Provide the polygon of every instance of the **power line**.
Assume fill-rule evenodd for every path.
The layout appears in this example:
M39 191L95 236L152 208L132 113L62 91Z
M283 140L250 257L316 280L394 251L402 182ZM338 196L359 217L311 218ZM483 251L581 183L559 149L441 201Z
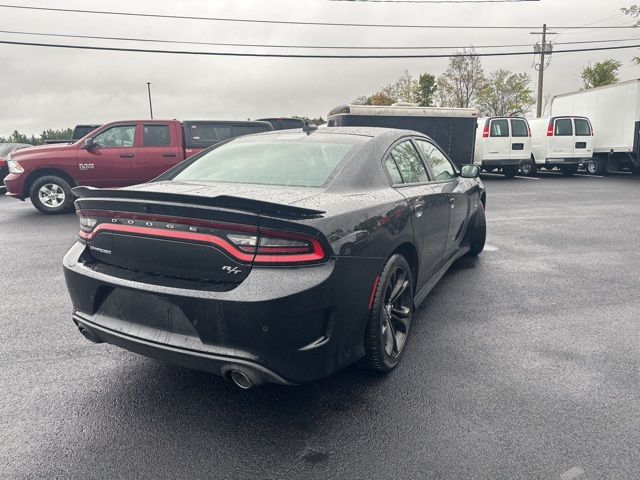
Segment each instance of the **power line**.
M450 54L406 54L384 55L350 55L308 54L268 53L246 52L218 52L161 50L134 48L90 46L78 45L53 44L30 42L23 42L0 40L0 44L72 49L148 53L174 54L185 55L214 56L247 57L284 58L329 59L397 59L465 57L470 56L458 53ZM634 45L557 50L553 53L566 53L600 51L639 48L640 44ZM474 53L474 55L480 57L532 55L532 51L514 52Z
M486 3L510 3L533 2L538 2L541 0L329 0L336 2L345 2L358 3L362 2L369 3L396 3L419 4L463 4Z
M468 25L442 25L388 24L345 23L327 22L294 21L278 20L245 19L220 17L186 16L162 14L156 14L99 10L74 9L28 6L4 4L0 4L1 8L9 8L42 11L95 14L169 19L192 20L245 23L292 25L347 27L405 28L460 29L527 29L540 28L537 26L498 26L492 25L488 26ZM632 25L626 26L597 27L585 26L557 26L553 28L561 29L618 28L636 28Z
M364 50L435 50L439 49L456 50L467 48L497 48L530 47L531 43L512 44L470 45L460 46L387 46L356 46L334 45L308 45L274 44L229 43L215 42L172 40L151 38L85 35L5 30L0 30L0 34L39 36L61 38L72 38L98 40L120 41L154 43L171 44L198 45L240 47L277 48L308 49ZM588 44L636 41L637 38L598 40L591 40L567 42L554 42L554 45Z

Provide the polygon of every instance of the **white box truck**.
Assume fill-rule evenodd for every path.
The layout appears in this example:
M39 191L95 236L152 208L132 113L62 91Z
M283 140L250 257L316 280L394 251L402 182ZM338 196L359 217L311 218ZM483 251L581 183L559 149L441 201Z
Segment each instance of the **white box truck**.
M588 173L602 175L610 172L628 169L635 173L640 173L640 79L555 96L552 100L551 110L553 115L582 115L588 117L592 124L595 135L594 142L593 162L586 165Z
M532 161L521 168L523 175L534 175L541 166L549 170L558 167L564 175L570 176L576 173L580 164L587 164L592 161L593 149L593 130L588 118L568 115L533 119L528 120L532 134Z
M521 117L484 117L478 119L475 141L474 162L483 170L489 172L500 170L506 177L511 178L517 174L521 166L531 162L531 133L527 120Z

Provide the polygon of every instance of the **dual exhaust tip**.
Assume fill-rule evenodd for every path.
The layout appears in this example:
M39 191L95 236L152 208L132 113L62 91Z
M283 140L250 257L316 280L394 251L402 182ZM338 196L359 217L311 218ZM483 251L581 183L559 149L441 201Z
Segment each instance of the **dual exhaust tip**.
M238 387L243 390L247 390L257 385L265 383L263 376L256 372L247 368L234 365L232 365L223 370L222 374ZM103 343L104 341L95 335L91 330L87 328L80 322L76 322L78 328L81 334L88 340L94 343Z

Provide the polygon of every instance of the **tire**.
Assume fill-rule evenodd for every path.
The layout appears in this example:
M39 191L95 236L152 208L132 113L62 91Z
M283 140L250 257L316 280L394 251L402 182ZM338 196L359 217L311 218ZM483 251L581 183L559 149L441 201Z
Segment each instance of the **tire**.
M572 165L568 166L565 166L561 167L561 171L564 176L572 176L576 174L578 170L578 166L576 165Z
M486 219L483 205L480 204L474 216L473 225L470 235L470 249L467 255L470 256L477 256L483 251L486 239Z
M508 178L513 178L518 173L519 167L515 166L507 166L502 168L502 173Z
M587 173L593 175L605 175L607 168L607 159L600 156L594 156L591 162L587 163L586 168Z
M73 203L74 199L71 191L71 187L67 181L62 178L55 176L44 176L35 180L30 189L30 198L33 205L41 212L47 214L60 214L72 211L74 207Z
M382 271L375 293L365 337L365 353L364 364L371 369L386 372L395 368L400 361L404 352L409 333L413 311L413 296L414 288L412 271L404 256L395 253L387 261ZM391 295L396 288L402 288L401 293L393 304L389 302Z
M521 165L520 170L523 175L531 177L536 175L538 170L537 164L533 163L528 163L528 164Z

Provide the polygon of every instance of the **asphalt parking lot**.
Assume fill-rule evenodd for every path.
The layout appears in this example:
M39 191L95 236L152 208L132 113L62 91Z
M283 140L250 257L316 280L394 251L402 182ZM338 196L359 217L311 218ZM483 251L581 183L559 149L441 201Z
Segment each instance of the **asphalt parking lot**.
M78 233L76 215L46 217L26 203L0 196L0 256L3 274L0 278L0 478L215 478L219 479L344 478L529 478L562 479L640 478L640 247L640 178L624 175L602 178L544 173L537 179L484 176L488 192L488 247L478 260L461 259L442 280L419 311L402 365L387 376L352 367L324 380L299 387L268 386L244 392L212 375L160 363L105 344L93 345L79 335L70 318L70 305L62 275L61 258Z

